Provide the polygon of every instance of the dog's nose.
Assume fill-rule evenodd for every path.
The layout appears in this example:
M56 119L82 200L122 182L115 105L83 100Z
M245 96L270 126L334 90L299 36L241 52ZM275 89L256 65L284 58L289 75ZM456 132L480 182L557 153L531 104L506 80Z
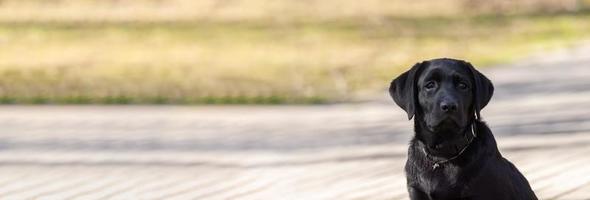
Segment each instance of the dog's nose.
M443 112L453 112L457 110L457 104L453 102L443 101L442 103L441 101L440 107Z

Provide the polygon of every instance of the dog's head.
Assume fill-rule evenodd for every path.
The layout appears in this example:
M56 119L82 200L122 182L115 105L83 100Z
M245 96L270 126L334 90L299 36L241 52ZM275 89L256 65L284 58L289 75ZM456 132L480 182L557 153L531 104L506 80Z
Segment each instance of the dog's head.
M474 68L470 63L460 60L443 58L424 61L416 64L408 71L402 74L391 82L389 90L391 96L397 105L406 111L409 119L416 115L415 119L423 122L430 132L455 132L462 130L470 124L474 117L480 118L480 112L487 104L492 96L494 88L490 80Z

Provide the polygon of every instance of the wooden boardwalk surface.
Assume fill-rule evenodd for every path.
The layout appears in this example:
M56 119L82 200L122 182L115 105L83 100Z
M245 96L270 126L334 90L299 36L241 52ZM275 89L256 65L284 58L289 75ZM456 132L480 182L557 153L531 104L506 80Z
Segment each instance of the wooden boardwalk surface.
M406 157L407 142L411 136L411 124L400 110L384 96L383 100L352 105L244 107L184 107L166 106L160 107L138 106L85 107L69 106L16 106L0 107L0 199L214 199L303 199L407 199L404 174L402 170ZM590 55L587 47L536 59L532 62L521 62L508 67L486 70L496 85L496 95L483 114L497 138L503 155L511 160L527 177L540 199L590 200Z

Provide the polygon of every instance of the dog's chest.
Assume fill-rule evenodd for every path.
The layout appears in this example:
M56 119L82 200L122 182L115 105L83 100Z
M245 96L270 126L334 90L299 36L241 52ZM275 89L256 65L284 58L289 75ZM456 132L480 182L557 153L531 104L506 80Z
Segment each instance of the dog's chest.
M445 165L433 170L429 170L419 174L420 186L425 194L429 195L433 199L443 199L452 198L460 196L460 192L462 188L460 188L460 184L458 184L459 179L460 169L451 165Z

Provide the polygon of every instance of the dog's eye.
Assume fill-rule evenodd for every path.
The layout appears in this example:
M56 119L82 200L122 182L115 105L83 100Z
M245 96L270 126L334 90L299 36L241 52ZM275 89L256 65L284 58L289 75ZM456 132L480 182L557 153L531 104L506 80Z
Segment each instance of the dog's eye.
M464 90L468 88L467 84L463 83L464 82L459 82L457 86L459 89Z
M431 81L427 83L424 87L427 89L433 89L436 85L436 83L432 81Z

